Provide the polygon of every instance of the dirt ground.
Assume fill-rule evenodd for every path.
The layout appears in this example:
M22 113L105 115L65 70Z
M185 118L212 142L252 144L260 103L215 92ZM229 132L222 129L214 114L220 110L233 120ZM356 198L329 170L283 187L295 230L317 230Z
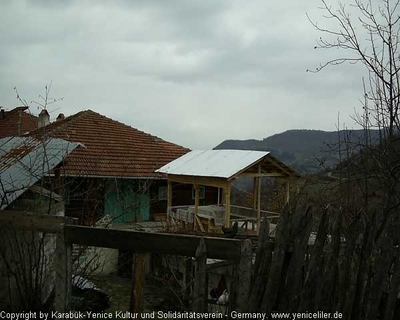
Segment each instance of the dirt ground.
M128 311L130 302L132 280L129 278L122 277L115 275L108 276L103 276L91 277L91 281L99 288L102 289L108 293L110 297L110 308L105 311L107 312L124 311ZM173 292L171 287L159 280L152 277L147 277L146 281L143 311L148 312L162 310L178 310L180 304Z

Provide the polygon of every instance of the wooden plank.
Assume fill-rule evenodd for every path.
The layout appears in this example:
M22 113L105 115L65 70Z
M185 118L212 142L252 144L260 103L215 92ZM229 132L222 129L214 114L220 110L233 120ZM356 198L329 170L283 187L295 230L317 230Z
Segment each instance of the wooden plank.
M61 194L61 190L60 188L58 192L57 189L61 187L57 186L56 186L53 191L48 190L37 185L33 185L35 186L31 186L29 189L34 192L47 197L58 202L59 202L63 201L63 197L59 194ZM58 183L56 180L56 184ZM57 170L58 172L60 171L58 170Z
M273 243L269 242L269 223L268 219L264 219L260 227L259 237L258 240L256 254L256 258L254 266L254 278L251 292L248 303L249 303L249 310L258 310L260 306L263 295L267 286L268 276L269 274L273 248Z
M195 225L197 224L202 232L205 232L205 230L202 223L200 219L196 214L195 217ZM195 229L197 229L196 227Z
M139 315L139 319L141 319L140 315L143 311L144 294L145 282L145 268L146 264L147 254L142 253L135 256L134 263L133 281L132 283L131 296L129 312L136 313Z
M66 235L67 242L83 245L122 249L138 253L150 252L164 254L173 254L194 257L200 236L140 232L138 231L109 229L79 226L73 226L65 225ZM209 237L204 238L207 248L207 254L209 258L236 261L240 261L240 248L241 244L240 240Z
M257 185L258 179L254 177L253 180L253 211L254 215L256 215L257 203L257 189L258 191Z
M248 299L250 295L251 281L252 254L252 245L251 240L247 239L242 242L241 253L241 257L240 262L238 268L238 278L239 276L238 282L236 300L236 306L238 312L244 312L252 310L248 310Z
M328 232L329 225L328 224L328 207L323 212L320 220L318 230L315 241L312 251L311 256L311 260L307 269L305 276L299 309L300 310L314 310L315 306L314 302L316 297L318 297L321 293L322 287L321 283L323 279L321 279L322 266L324 265L323 260L324 255L323 254Z
M172 182L168 180L167 187L167 216L168 214L169 216L172 205L173 190L172 186Z
M207 186L212 186L216 187L225 188L227 187L228 183L227 179L211 177L204 177L190 176L168 175L168 180L175 182L187 184L195 184Z
M197 247L195 255L196 259L195 263L194 282L193 302L193 306L192 310L195 312L205 312L207 305L206 306L207 301L206 268L207 254L207 250L205 242L203 238L201 238Z
M368 265L373 257L373 252L372 252L374 245L377 228L376 217L377 212L374 209L373 216L371 222L368 227L364 229L363 234L363 241L360 255L359 262L356 279L356 286L354 294L354 300L352 305L346 306L345 310L350 310L353 319L362 319L366 313L366 309L364 309L364 300L368 297L369 291L368 285L371 283L371 278L372 268Z
M186 258L185 261L184 283L185 284L184 293L186 297L190 297L192 296L193 286L193 262L192 258Z
M309 241L312 225L312 215L310 206L299 209L304 211L297 212L293 215L292 228L295 235L292 255L289 264L288 271L286 277L286 285L283 291L280 304L282 308L290 312L295 312L300 302L301 296L302 283L305 257L307 253L308 241Z
M229 182L226 192L225 209L225 227L230 227L230 207L231 189L231 185Z
M287 237L289 225L289 209L288 205L286 205L281 216L278 224L276 228L275 244L273 256L272 258L270 271L268 277L268 284L266 289L262 300L261 311L269 313L274 309L277 301L278 293L280 289L281 279L281 274L284 266L284 262L287 246Z
M54 264L55 272L55 291L54 309L58 311L63 312L68 311L70 306L71 289L72 275L72 244L67 242L65 238L65 233L59 232L56 236L56 244ZM68 224L73 222L71 218L67 218Z
M400 286L400 255L399 248L395 248L395 259L393 267L394 273L392 279L391 277L390 286L390 290L389 290L383 318L385 320L389 320L394 319L394 313L398 299L398 293L399 295L398 289Z
M224 207L226 200L226 188L222 188L221 191L222 196L221 201L221 203Z
M197 230L197 225L198 223L200 228L201 223L198 219L198 213L199 201L199 197L200 189L198 184L196 184L193 186L195 190L195 199L194 216L193 222L194 226L194 230ZM202 231L204 232L204 228ZM201 228L202 230L202 227Z
M282 166L278 161L273 158L269 156L265 158L267 160L271 163L276 167L286 174L286 175L290 177L294 176L294 174L287 169Z
M4 210L0 212L0 224L8 224L16 228L33 231L52 233L57 233L62 232L64 223L66 218L62 216L46 215L40 214L35 214L18 211Z
M289 203L290 197L290 180L288 179L286 179L286 202Z
M272 173L243 173L238 176L241 177L248 177L252 178L259 177L276 177L278 178L283 177L287 177L287 174L278 173L272 172L274 173L270 172Z
M392 261L390 253L391 241L392 241L390 232L386 231L381 236L378 240L377 243L379 250L373 254L374 265L372 269L373 274L374 274L370 282L369 290L366 290L365 294L365 298L364 305L363 309L366 310L366 317L363 319L376 319L379 311L379 305L381 301L382 295L385 289L386 282L385 279L389 273Z
M257 190L257 235L258 233L260 228L261 222L261 211L260 213L261 207L261 177L258 177ZM261 163L259 163L258 166L258 172L261 173Z
M173 190L172 189L172 182L169 180L168 179L167 186L167 216L166 221L167 225L171 225L172 223L171 213L172 203Z

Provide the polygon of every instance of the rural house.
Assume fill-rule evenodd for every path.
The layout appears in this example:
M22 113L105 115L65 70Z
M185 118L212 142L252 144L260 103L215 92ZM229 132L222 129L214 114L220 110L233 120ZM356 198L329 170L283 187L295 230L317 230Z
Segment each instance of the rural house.
M60 139L49 138L44 140L40 140L27 136L22 137L9 137L0 139L0 281L2 285L0 289L0 310L6 310L16 305L22 309L29 303L39 305L51 303L54 284L55 274L52 268L52 260L55 250L55 236L42 233L36 233L24 232L27 226L35 226L33 217L45 218L47 225L51 226L64 215L64 205L61 196L57 194L51 189L43 188L43 182L49 173L63 165L64 159L74 150L79 147L79 143L73 143ZM27 285L26 279L37 279ZM14 227L19 224L19 228Z
M69 155L62 171L54 175L59 177L57 183L62 187L66 209L66 215L80 218L81 223L92 225L99 217L110 215L115 223L138 222L151 220L159 213L166 214L167 202L167 187L166 176L154 171L163 165L187 153L188 149L161 139L104 116L91 110L86 110L65 118L61 113L55 122L50 123L48 119L40 120L48 115L39 115L39 121L45 125L29 134L33 136L61 138L68 141L81 143L84 147L76 150ZM183 185L176 188L176 192L174 205L194 203L192 188ZM203 202L216 202L216 194L211 187L206 193Z
M3 138L13 136L20 136L24 134L37 128L38 126L37 118L29 113L28 107L24 106L20 106L13 109L9 111L0 108L0 139Z

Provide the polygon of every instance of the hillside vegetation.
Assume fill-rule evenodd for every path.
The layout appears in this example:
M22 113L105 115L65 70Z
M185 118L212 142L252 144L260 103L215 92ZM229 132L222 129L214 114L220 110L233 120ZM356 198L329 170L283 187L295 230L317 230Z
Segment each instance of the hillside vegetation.
M300 173L320 171L324 167L330 167L338 163L339 159L338 145L339 137L341 141L348 138L355 144L359 141L364 140L364 130L338 131L331 132L319 130L289 130L260 140L251 139L249 140L226 140L213 149L231 149L246 150L269 151L280 160L291 166ZM371 131L371 140L377 140L378 136L378 131Z

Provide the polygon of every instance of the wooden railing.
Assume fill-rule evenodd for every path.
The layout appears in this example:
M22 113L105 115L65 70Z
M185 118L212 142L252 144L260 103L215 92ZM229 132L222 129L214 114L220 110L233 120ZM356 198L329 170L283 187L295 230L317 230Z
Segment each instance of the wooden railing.
M176 234L159 234L109 228L99 228L73 225L72 218L57 217L48 215L40 215L11 211L1 211L0 216L0 225L36 232L56 233L55 264L56 282L55 286L56 292L54 307L56 311L68 311L70 303L72 272L72 244L89 246L111 248L127 250L136 255L130 312L141 312L143 305L145 259L144 258L147 253L169 254L173 255L195 257L195 269L193 305L193 311L202 312L206 311L208 293L204 282L206 269L206 258L211 258L230 261L237 267L238 282L236 294L236 310L245 310L246 306L244 302L250 291L252 246L250 240L241 241L233 239L229 239Z

